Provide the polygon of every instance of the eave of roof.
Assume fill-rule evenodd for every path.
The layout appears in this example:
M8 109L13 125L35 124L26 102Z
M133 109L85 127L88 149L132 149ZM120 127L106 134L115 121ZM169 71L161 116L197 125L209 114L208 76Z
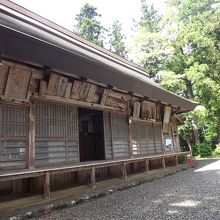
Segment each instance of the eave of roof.
M84 78L85 77L118 87L120 89L139 94L150 99L167 103L181 109L179 111L188 111L192 110L196 107L197 103L178 96L164 89L147 77L147 73L142 70L136 65L118 56L113 53L90 42L55 24L19 6L9 1L4 0L0 0L0 22L1 32L5 34L0 41L6 43L0 46L0 52L4 55L8 55L17 58L23 55L27 55L22 58L26 61L44 64L48 64L52 68L56 67L61 70L67 70L71 73L74 69L68 68L66 63L66 69L62 66L57 66L57 62L56 60L49 62L47 60L34 57L27 48L24 48L23 54L11 49L10 46L14 44L17 47L21 46L17 42L22 42L28 46L28 41L30 47L36 44L45 49L45 53L49 54L46 47L50 47L50 51L57 52L57 57L70 57L76 61L78 58L78 63L83 60L90 64L94 64L97 68L90 74L85 72L85 67L78 70ZM14 37L10 43L9 35L12 35L13 32ZM100 74L101 70L108 75ZM109 76L109 74L114 74L114 76ZM22 48L17 48L18 50Z

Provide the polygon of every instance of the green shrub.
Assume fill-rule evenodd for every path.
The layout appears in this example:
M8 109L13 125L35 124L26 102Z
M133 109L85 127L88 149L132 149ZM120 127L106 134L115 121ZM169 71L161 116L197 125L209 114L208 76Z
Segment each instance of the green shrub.
M194 156L198 156L199 155L198 146L199 145L193 145L192 148L192 155Z
M213 153L213 156L220 156L220 143L218 144L217 144L215 149Z
M198 144L197 146L199 155L202 157L210 156L212 154L212 150L211 145L206 143L201 143L203 144Z

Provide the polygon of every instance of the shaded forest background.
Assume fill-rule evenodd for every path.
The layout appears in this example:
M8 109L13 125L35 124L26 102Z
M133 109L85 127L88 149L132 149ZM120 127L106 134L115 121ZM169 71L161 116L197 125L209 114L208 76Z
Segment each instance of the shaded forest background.
M74 32L95 43L110 50L122 57L129 59L143 67L152 79L157 82L163 87L181 96L198 102L199 106L192 112L181 114L184 124L179 127L182 148L193 149L193 153L203 156L210 155L214 149L216 154L220 156L220 54L220 0L166 0L167 10L166 14L160 14L152 5L148 5L146 0L141 0L140 18L135 18L132 29L134 37L129 43L126 43L126 38L122 31L122 24L116 19L110 27L103 27L101 23L101 15L96 7L88 4L85 4L75 18Z

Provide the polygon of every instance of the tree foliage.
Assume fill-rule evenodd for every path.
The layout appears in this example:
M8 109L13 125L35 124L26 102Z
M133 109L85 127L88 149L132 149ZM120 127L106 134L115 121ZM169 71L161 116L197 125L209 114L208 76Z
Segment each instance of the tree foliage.
M101 16L102 15L97 12L97 8L87 3L80 9L80 13L76 15L75 19L77 23L76 24L74 27L74 29L75 33L98 45L103 46L102 32L103 33L104 32L104 28L101 24L101 22L97 19L101 17Z
M169 26L169 30L172 35L173 40L170 41L173 51L172 59L169 60L166 64L166 70L172 70L175 74L177 79L173 85L174 85L175 90L187 98L193 99L205 106L207 112L202 119L194 112L193 114L199 129L203 131L203 136L205 137L205 141L214 141L215 137L220 135L218 129L218 124L220 124L220 117L219 113L220 103L219 93L220 89L219 72L220 67L219 26L219 8L214 5L217 1L213 0L199 0L201 1L186 0L182 1L178 0L170 0L168 2L171 9L171 13L167 19ZM175 88L178 84L178 88Z
M145 6L146 2L142 0L142 14L138 34L136 38L137 51L138 62L146 67L151 76L159 75L163 87L184 97L198 101L202 105L206 107L202 112L198 111L182 115L187 123L180 129L183 138L187 141L189 145L195 144L195 136L193 132L194 127L197 126L200 136L198 141L215 142L218 135L218 142L220 142L220 56L220 12L219 5L217 0L202 0L198 1L190 0L168 0L167 5L169 9L168 13L161 19L153 16L157 12L150 6ZM149 18L150 20L144 22L143 18ZM152 22L153 26L148 24Z
M146 0L141 0L141 15L140 20L137 24L137 33L134 38L134 42L133 53L135 53L137 62L143 66L148 72L150 77L153 78L158 72L164 68L164 64L170 52L167 43L166 45L167 36L162 32L163 26L162 21L162 17L152 5L147 4Z
M127 53L127 51L126 46L124 42L125 36L122 32L122 30L121 23L117 20L115 20L112 25L109 31L108 37L109 35L109 40L110 50L114 52L118 55L122 57L125 57Z

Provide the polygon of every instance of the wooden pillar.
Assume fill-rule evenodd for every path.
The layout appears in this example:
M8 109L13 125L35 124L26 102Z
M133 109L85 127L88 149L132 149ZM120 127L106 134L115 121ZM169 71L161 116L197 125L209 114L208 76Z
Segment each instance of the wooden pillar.
M176 165L177 166L179 166L178 159L178 155L175 155Z
M127 105L128 121L128 126L129 142L129 153L130 157L133 157L133 145L132 130L132 120L131 120L129 112L130 112L130 100L127 101Z
M165 159L166 158L162 157L162 164L164 170L166 168Z
M149 160L147 158L145 161L145 170L148 174L149 172Z
M28 152L28 168L31 169L35 168L35 106L33 103L30 107L29 112L29 128L28 137L29 143L28 147L29 145Z
M96 184L95 173L95 168L93 165L91 168L91 185L92 187L96 187L95 184Z
M50 198L50 175L48 171L46 173L45 171L44 182L44 197L46 198Z
M111 136L112 151L112 159L114 159L114 146L113 133L113 128L112 124L113 126L112 117L112 112L109 112L110 122Z
M122 171L123 179L127 179L127 173L126 164L127 163L123 162L122 167Z
M161 145L162 150L162 153L165 154L166 153L165 150L165 146L164 139L163 130L162 123L160 123L161 133L161 141L162 147Z

